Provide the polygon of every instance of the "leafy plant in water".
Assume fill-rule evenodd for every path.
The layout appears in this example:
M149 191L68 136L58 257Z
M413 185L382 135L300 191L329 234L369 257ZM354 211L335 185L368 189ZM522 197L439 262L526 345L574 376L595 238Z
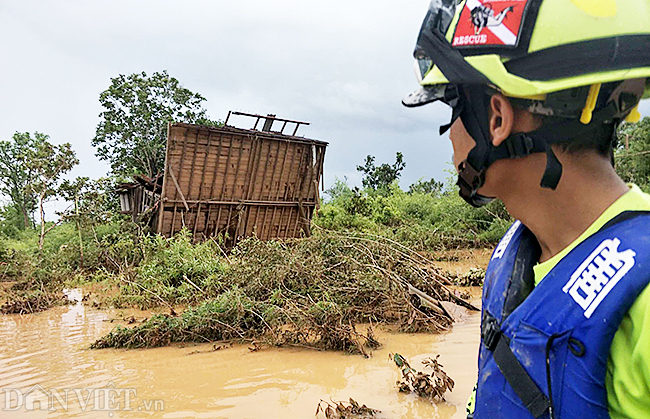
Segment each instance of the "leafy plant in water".
M419 372L412 368L407 361L402 355L396 353L388 355L395 363L400 370L402 377L397 383L400 392L407 393L413 392L423 399L434 401L445 401L444 395L446 391L452 391L454 386L454 382L442 369L442 365L438 363L439 354L435 359L427 358L422 361L424 367L433 370L430 374Z

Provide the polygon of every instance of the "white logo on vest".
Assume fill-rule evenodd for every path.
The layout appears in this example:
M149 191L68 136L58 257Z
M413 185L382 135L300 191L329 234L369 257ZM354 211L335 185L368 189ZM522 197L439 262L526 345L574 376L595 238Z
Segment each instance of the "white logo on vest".
M517 220L510 228L504 236L501 241L498 245L491 260L500 259L505 253L509 244L518 228L521 224L521 222Z
M584 310L585 317L590 318L594 311L613 288L627 273L635 264L636 253L631 249L619 252L618 248L621 243L618 238L603 241L577 269L563 288L564 292L569 294Z

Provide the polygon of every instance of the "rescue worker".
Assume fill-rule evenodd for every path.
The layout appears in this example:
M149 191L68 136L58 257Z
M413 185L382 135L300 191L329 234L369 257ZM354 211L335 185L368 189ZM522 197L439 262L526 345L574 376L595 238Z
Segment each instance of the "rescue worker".
M469 418L650 418L650 196L619 178L613 168L613 150L619 123L639 121L638 102L650 94L650 0L432 0L415 49L416 71L422 87L402 100L409 108L441 100L452 108L451 122L441 128L441 134L450 129L461 196L471 205L479 207L498 197L516 220L496 248L488 265L483 292L477 387L468 405Z

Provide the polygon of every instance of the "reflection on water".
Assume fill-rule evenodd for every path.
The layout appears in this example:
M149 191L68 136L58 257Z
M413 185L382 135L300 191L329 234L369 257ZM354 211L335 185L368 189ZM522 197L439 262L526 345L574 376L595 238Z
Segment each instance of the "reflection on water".
M287 348L250 352L245 344L214 352L208 352L212 345L208 344L138 350L87 350L89 344L116 326L107 320L120 316L134 315L141 317L150 315L132 311L100 311L84 306L78 289L68 293L76 303L37 314L0 316L0 389L18 389L0 393L0 407L17 406L18 391L25 392L39 384L44 390L52 389L63 395L64 389L69 389L69 396L80 396L64 411L58 403L53 411L2 411L1 418L28 417L112 417L127 417L198 418L312 418L320 399L346 400L351 397L362 403L382 411L381 418L463 418L465 401L476 377L476 357L479 335L479 314L472 314L450 332L439 336L426 334L410 335L379 331L376 336L385 345L369 359L339 353ZM389 352L399 352L408 358L412 366L418 368L422 359L441 353L440 362L456 383L455 391L447 396L447 402L435 405L417 400L415 396L396 392L397 369L388 359ZM110 385L123 392L117 403L132 391L131 411L91 411L92 404L83 411L82 406L89 393L83 389L104 388ZM154 411L151 401L162 401ZM205 353L189 354L198 349Z

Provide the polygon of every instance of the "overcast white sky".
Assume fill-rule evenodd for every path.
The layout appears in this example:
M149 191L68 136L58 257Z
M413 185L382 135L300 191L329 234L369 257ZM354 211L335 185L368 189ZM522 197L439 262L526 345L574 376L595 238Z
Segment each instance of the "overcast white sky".
M438 126L448 121L450 113L443 104L414 109L403 108L399 100L417 87L413 71L412 49L429 0L322 1L302 0L173 1L169 0L68 0L62 1L0 0L0 139L8 140L16 132L44 132L56 143L71 142L81 162L71 175L99 177L107 173L108 165L96 159L91 142L100 117L99 93L109 87L111 78L123 73L167 71L187 88L206 97L204 105L210 118L223 120L231 109L311 122L311 126L301 128L298 134L329 142L325 165L325 185L330 186L335 177L347 177L350 183L360 185L360 177L355 168L370 153L380 162L394 162L395 151L403 151L407 165L400 184L404 188L421 177L443 179L452 154L449 140L438 136ZM249 120L235 119L237 125L249 129ZM641 114L650 115L650 104L643 105Z

